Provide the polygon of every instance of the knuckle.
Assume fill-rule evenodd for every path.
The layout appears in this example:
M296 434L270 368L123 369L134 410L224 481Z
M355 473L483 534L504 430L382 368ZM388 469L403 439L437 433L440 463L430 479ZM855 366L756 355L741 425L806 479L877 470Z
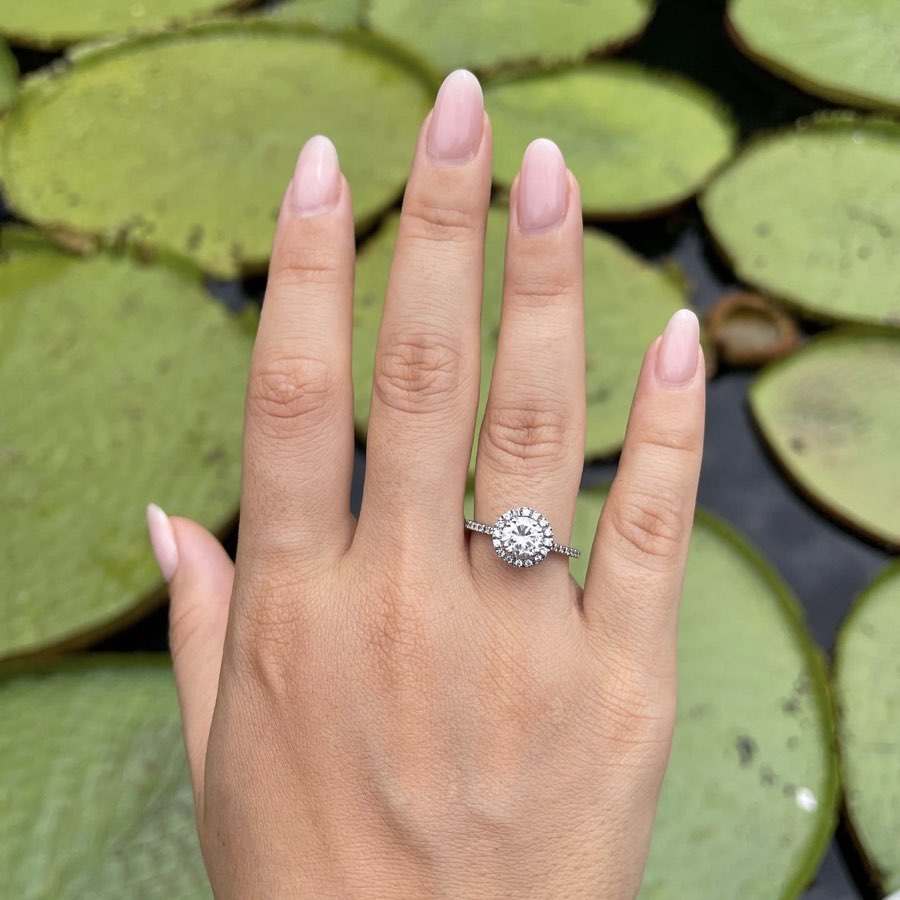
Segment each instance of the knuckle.
M633 551L640 561L649 565L652 561L664 562L676 558L683 539L682 516L678 499L672 491L659 490L654 492L633 491L611 506L610 514L612 530L619 543Z
M676 702L674 683L662 683L646 675L637 675L632 672L611 670L607 672L598 697L607 738L627 754L635 750L642 756L658 747L667 754L675 724Z
M284 357L264 361L255 368L249 380L247 406L249 411L262 421L278 423L280 427L272 429L275 434L281 433L281 426L286 421L317 423L327 416L332 389L329 367L324 361L307 357Z
M503 473L516 474L556 468L566 455L575 437L575 430L569 417L561 410L534 403L517 406L490 406L486 412L480 440L480 452L485 455L492 467Z
M189 647L194 646L197 638L202 636L205 622L199 605L190 603L182 604L173 603L170 607L169 624L169 647L173 659L178 659L186 652Z
M525 273L521 272L514 277L508 287L506 301L513 304L521 304L531 309L556 306L580 297L581 287L575 272L555 271L551 273L543 273L538 271Z
M700 433L694 431L676 427L667 427L653 426L637 437L635 442L639 450L648 455L669 457L692 456L699 454L702 446Z
M452 207L445 203L438 203L422 197L408 196L404 202L403 210L405 237L429 243L440 243L471 240L479 231L482 218L471 211Z
M462 354L446 342L429 335L414 335L389 341L387 347L379 353L375 368L373 389L379 400L387 406L405 412L429 412L439 408L458 393L462 380Z
M268 289L276 291L310 285L332 286L339 281L341 267L336 250L328 246L316 246L307 241L302 243L294 242L280 254L277 263L270 272Z

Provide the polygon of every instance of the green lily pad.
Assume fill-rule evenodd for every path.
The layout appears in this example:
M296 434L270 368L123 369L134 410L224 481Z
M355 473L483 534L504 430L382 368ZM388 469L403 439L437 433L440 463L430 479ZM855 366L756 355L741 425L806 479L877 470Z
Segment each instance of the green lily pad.
M863 852L870 873L885 893L900 891L900 760L900 560L886 567L855 604L838 637L834 678L845 801L855 840Z
M14 99L17 87L19 73L17 60L4 42L0 41L0 110L5 109Z
M169 658L165 657L98 655L67 660L38 670L7 677L0 683L0 793L0 860L5 896L19 900L64 900L140 897L149 900L206 900L212 896L205 873L195 828L192 794L182 742L179 713Z
M198 275L101 255L85 258L23 245L0 267L0 495L0 571L4 572L0 601L0 659L35 652L50 646L84 644L162 600L161 579L149 549L143 508L151 500L221 531L232 519L238 507L243 398L252 335L204 291Z
M900 404L897 397L900 384L900 332L846 329L833 331L810 341L802 350L768 367L750 388L750 402L756 420L771 449L801 490L837 520L890 547L900 547L900 485L897 449L900 438Z
M123 2L119 0L80 0L76 2L60 2L56 0L0 0L0 34L17 44L48 49L58 48L81 41L106 35L183 24L217 12L240 8L248 5L254 0L143 0L139 3Z
M608 235L590 229L585 235L584 250L585 273L587 397L586 458L610 455L620 448L643 354L674 312L685 305L685 286L674 271L664 271L649 265ZM367 430L374 364L375 346L399 218L394 214L362 250L357 264L354 321L353 364L356 428L363 440ZM479 427L486 402L499 330L505 246L508 218L506 211L493 207L489 213L485 247L485 264L482 327L481 392L479 410Z
M366 222L399 195L409 169L409 152L429 103L430 89L413 65L372 37L358 35L328 36L308 27L256 19L246 22L216 22L178 32L143 37L78 54L71 66L26 79L0 143L7 200L21 217L60 233L87 236L103 243L124 241L187 255L212 274L225 277L266 267L279 205L303 141L317 131L333 137L352 188L357 222Z
M605 51L622 45L638 36L646 26L655 11L655 0L582 0L576 4L568 0L522 0L514 4L501 0L455 0L451 3L424 4L415 0L370 0L366 19L372 28L414 49L445 74L460 66L484 72L524 64L532 67L578 62L590 53Z
M486 106L493 120L495 141L494 167L496 180L508 186L518 172L525 147L536 136L545 135L560 144L569 166L580 181L585 215L597 217L635 217L664 211L691 197L732 153L736 131L728 112L709 93L677 76L647 70L631 63L612 61L566 71L526 76L487 85L485 92Z
M363 0L289 0L272 9L271 16L282 21L309 23L325 29L336 29L356 26L361 22Z
M784 582L765 560L730 528L701 510L696 518L687 569L679 633L678 716L670 764L664 784L640 900L763 900L796 898L817 869L835 824L838 789L832 718L822 658L804 627L801 610ZM590 548L605 492L596 490L580 494L571 543ZM572 560L572 573L582 582L588 560Z
M820 115L795 127L771 133L751 142L741 155L716 178L701 198L700 205L713 236L740 278L820 319L900 325L900 134L900 122L837 112Z
M870 108L900 109L900 69L897 65L897 48L900 43L900 6L893 0L793 0L787 3L776 0L730 0L726 18L737 44L750 58L806 91L839 103Z

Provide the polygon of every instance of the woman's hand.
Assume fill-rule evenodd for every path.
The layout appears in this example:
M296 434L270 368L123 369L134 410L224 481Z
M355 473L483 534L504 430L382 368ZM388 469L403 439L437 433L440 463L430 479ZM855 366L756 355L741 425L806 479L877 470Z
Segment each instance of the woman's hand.
M150 509L151 535L172 596L171 640L203 851L217 898L631 898L639 888L674 723L677 615L700 462L704 411L704 375L695 316L679 312L646 355L616 480L598 526L584 592L570 576L566 558L554 553L535 568L516 569L497 558L490 537L463 531L463 506L479 390L479 339L484 233L491 181L491 131L476 78L461 71L448 77L422 129L406 194L378 343L362 507L358 522L348 511L354 441L350 362L354 252L350 192L330 141L316 136L304 147L281 210L247 395L241 525L236 570L214 538L194 523ZM582 468L585 412L581 213L578 186L555 145L543 139L530 145L512 190L501 332L487 411L479 437L475 492L475 518L489 523L510 506L536 507L551 521L557 542L568 543Z

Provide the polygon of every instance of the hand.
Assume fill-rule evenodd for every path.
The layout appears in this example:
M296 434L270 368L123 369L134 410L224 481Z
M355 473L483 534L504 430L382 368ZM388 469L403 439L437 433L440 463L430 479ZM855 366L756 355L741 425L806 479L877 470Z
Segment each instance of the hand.
M694 315L679 312L645 357L616 480L599 524L583 593L555 552L534 569L516 569L497 559L489 537L463 531L463 506L479 390L479 338L484 232L491 180L491 131L476 78L459 71L447 79L422 129L406 194L378 343L362 508L357 522L348 509L354 445L350 363L354 245L350 195L331 142L316 136L305 145L281 209L247 394L241 524L236 570L217 541L197 525L150 508L151 536L172 596L171 640L201 841L210 878L218 898L631 898L638 892L674 724L676 622L701 454L705 378ZM582 470L585 410L581 211L578 186L555 145L542 139L529 146L511 195L502 325L487 412L480 432L475 487L475 518L490 523L509 506L532 505L548 516L559 542L567 544Z

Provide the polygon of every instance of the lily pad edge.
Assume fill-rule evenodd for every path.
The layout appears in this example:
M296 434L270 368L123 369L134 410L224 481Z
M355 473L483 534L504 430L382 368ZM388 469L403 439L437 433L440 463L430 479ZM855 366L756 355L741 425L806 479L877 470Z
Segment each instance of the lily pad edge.
M728 135L729 152L690 192L663 203L638 209L620 210L595 210L586 206L583 210L584 223L624 222L641 221L665 216L681 208L700 195L726 167L732 163L738 150L739 127L733 111L709 89L676 71L627 59L604 59L586 59L581 65L561 66L545 70L516 71L489 81L485 85L485 97L486 105L492 89L519 82L598 69L614 69L657 79L695 102L717 120ZM493 179L494 186L508 191L512 184L498 178L495 173Z
M756 432L761 438L770 456L777 464L788 483L815 509L827 519L835 522L851 533L861 536L878 548L894 552L900 550L900 544L873 532L831 507L796 476L781 459L761 422L761 418L758 412L756 395L765 381L780 367L789 365L797 354L816 344L852 336L880 336L895 340L900 344L900 333L897 329L886 326L855 324L846 324L815 335L793 353L767 364L752 382L748 391L748 400Z
M405 70L427 91L435 94L441 79L424 60L387 38L354 28L331 32L303 22L281 22L261 15L243 18L202 20L184 28L163 28L130 35L117 35L73 46L67 54L48 66L31 73L21 80L15 101L6 111L0 122L0 185L7 208L15 216L43 234L62 248L86 254L102 250L114 250L126 246L134 248L145 261L170 258L188 259L171 247L122 235L109 236L99 232L73 228L66 223L34 221L22 208L15 194L14 176L10 170L7 155L8 144L20 118L27 114L32 104L41 102L45 92L53 91L57 79L66 77L74 68L103 62L108 55L124 50L140 49L157 43L203 36L248 31L317 39L352 46L381 57ZM265 259L242 259L231 279L265 273L269 263L268 255ZM393 202L364 219L356 218L356 232L363 235L393 206ZM401 196L406 178L397 185L396 196ZM222 273L205 273L222 278ZM285 173L285 187L291 174Z
M729 0L724 17L724 25L726 33L736 48L748 59L777 78L797 88L810 95L836 103L873 111L894 112L900 111L900 103L896 104L855 91L836 87L810 78L806 73L768 55L764 51L752 46L736 23L731 8L737 0Z
M873 327L890 329L895 327L880 320L862 319L851 319L812 309L807 302L754 279L746 273L718 238L711 223L712 218L707 208L707 195L715 186L716 179L741 164L744 157L769 140L814 129L839 130L854 126L883 132L900 141L900 121L887 115L848 109L818 111L788 124L760 130L739 148L714 174L697 195L697 204L701 214L706 237L728 269L736 275L739 282L781 304L804 320L819 324L855 327Z
M844 743L842 731L840 724L842 720L842 698L838 688L839 676L845 652L843 645L852 623L866 605L866 601L883 583L900 575L900 559L894 559L885 564L876 574L873 580L856 595L849 611L840 626L835 642L830 680L836 721L837 758L842 784L846 769ZM850 805L847 800L846 792L843 792L841 806L842 818L845 823L855 851L873 885L879 889L879 893L885 893L878 867L870 857L865 846L858 833Z

